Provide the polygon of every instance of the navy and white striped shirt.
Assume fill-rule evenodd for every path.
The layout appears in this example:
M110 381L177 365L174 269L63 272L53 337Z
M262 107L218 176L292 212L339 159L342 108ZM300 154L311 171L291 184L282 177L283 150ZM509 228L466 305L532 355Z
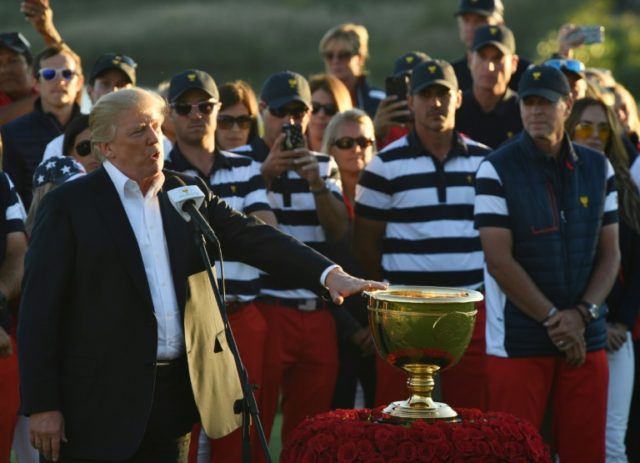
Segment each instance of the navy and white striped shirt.
M248 157L229 152L216 150L213 168L209 174L205 175L189 162L176 144L170 153L166 161L166 167L186 174L201 177L210 187L215 194L224 200L233 208L247 215L259 211L270 210L263 179L260 173L259 165ZM260 271L256 268L240 262L232 261L225 261L224 271L227 301L237 300L242 301L249 301L256 298L260 290ZM221 275L220 262L216 261L217 275Z
M356 215L366 219L386 222L382 245L382 269L384 279L394 284L428 285L476 288L482 284L482 270L484 261L478 231L474 229L473 215L475 171L489 152L488 147L455 134L452 149L443 164L424 149L416 133L413 132L389 145L374 158L365 169L356 190Z
M292 236L323 254L326 236L317 214L314 194L310 193L308 182L293 171L287 171L273 181L267 195L269 203L277 218L279 230ZM317 295L310 290L290 287L286 281L279 280L268 275L263 275L262 286L262 294L285 299L316 299ZM314 152L318 161L320 176L326 183L331 193L342 201L342 191L338 168L333 158L325 154ZM262 139L239 148L233 151L246 155L261 162L268 156L269 149Z

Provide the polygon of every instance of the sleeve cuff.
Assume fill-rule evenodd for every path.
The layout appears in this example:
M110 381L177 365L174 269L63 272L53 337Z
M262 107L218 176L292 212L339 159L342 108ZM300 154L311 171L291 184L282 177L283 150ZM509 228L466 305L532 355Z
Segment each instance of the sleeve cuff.
M341 268L339 265L335 264L326 268L322 273L320 277L320 283L322 287L326 287L326 286L325 282L328 275L333 269L337 268Z

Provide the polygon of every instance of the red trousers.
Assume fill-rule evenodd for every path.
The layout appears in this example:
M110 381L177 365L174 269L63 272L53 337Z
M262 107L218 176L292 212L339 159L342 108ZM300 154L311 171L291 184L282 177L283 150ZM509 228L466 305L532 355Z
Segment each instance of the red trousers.
M282 395L282 408L283 418L282 439L283 443L291 431L304 419L330 409L338 368L338 357L335 324L332 316L328 310L303 311L277 304L260 303L258 305L268 324L268 332L263 381L263 389L260 395L259 406L266 435L270 437L280 394Z
M8 358L0 359L0 463L9 463L14 431L17 420L17 415L20 403L19 394L19 381L17 353L15 340L12 336L13 352Z
M552 435L555 442L558 454L562 463L602 463L605 459L605 429L608 382L608 365L605 350L587 353L586 363L579 367L573 367L566 362L563 357L545 357L505 358L488 356L487 361L489 377L489 408L493 411L504 411L529 420L537 427L541 427L548 401L551 400L552 414Z
M250 383L257 386L253 391L257 401L261 392L264 361L268 328L265 319L253 301L235 312L228 313L229 323L243 363L248 375ZM242 462L242 429L238 429L229 435L219 439L211 440L211 462ZM252 462L261 462L262 450L254 426L252 424L251 429ZM196 450L198 445L198 437L200 429L199 425L193 429L189 462L195 463Z
M486 316L484 300L476 304L477 312L476 322L469 347L458 364L443 372L439 372L437 377L441 380L443 401L455 409L456 407L467 408L476 408L487 411L487 386L488 382L486 361L485 324ZM407 385L407 373L388 364L378 356L376 361L377 377L375 406L385 405L391 402L408 399L410 394Z

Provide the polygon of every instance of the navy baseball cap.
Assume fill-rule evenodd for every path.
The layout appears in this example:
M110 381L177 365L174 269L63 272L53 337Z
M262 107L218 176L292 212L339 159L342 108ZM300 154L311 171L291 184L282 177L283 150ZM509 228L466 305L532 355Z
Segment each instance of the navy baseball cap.
M393 75L398 76L404 75L412 72L413 69L419 64L427 61L432 58L425 53L420 51L412 51L405 53L396 59L393 70Z
M172 77L169 86L168 95L168 99L170 103L174 102L185 92L192 89L200 89L217 101L219 100L219 94L217 86L211 75L203 71L194 69L190 69L182 72Z
M516 48L514 36L511 30L507 27L503 25L484 25L477 28L475 32L472 47L472 51L477 51L482 48L489 45L493 45L505 55L515 53Z
M306 79L301 75L291 71L284 71L271 75L265 83L262 89L260 98L271 108L279 108L293 101L298 101L306 105L307 109L311 107L311 93L309 85Z
M71 157L67 156L62 157L58 156L54 156L38 165L34 172L33 179L33 183L34 189L49 183L60 185L78 176L85 174L84 168Z
M430 86L435 85L441 85L449 88L453 90L458 90L458 82L453 67L447 61L437 59L430 60L420 64L413 69L411 80L410 93L413 95Z
M104 72L113 69L122 71L125 74L132 85L136 85L136 73L137 63L131 58L123 54L111 53L107 53L100 56L96 61L92 69L90 77L90 82L93 83L97 77Z
M566 76L559 70L553 67L544 65L531 66L522 76L519 83L518 93L520 100L529 96L539 96L555 103L561 98L570 95L571 90Z
M29 41L19 32L0 32L0 47L5 47L19 54L24 56L28 64L33 63L33 57Z
M504 14L504 7L501 0L460 0L458 9L454 16L457 16L468 13L478 14L486 17L495 16L503 18Z

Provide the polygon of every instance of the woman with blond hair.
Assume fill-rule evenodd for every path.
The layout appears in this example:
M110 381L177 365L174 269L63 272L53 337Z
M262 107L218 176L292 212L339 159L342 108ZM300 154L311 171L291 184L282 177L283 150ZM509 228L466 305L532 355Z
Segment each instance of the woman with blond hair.
M368 57L368 42L369 38L367 29L362 25L351 23L345 23L333 27L326 32L320 41L319 50L324 61L326 73L339 78L348 88L354 106L364 110L372 119L380 102L385 96L384 92L379 89L370 86L366 77L365 63Z

